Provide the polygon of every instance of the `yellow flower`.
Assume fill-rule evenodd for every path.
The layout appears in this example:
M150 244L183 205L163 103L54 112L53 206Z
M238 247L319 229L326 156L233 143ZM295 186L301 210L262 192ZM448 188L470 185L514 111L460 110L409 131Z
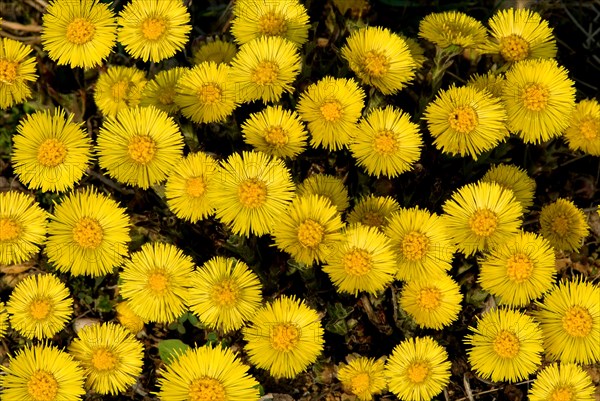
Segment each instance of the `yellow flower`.
M292 181L290 172L281 159L271 157L258 152L233 153L226 161L220 163L222 168L215 181L215 188L209 195L209 200L214 203L216 210L216 216L225 224L229 225L234 233L247 236L251 233L260 236L271 232L275 224L285 211L294 196L294 185Z
M110 117L106 119L100 129L97 140L98 146L99 164L102 168L107 170L109 175L120 182L146 189L164 180L174 166L175 162L182 157L183 149L183 137L176 122L164 112L150 106L123 110L115 117Z
M575 280L568 282L562 282L551 291L542 302L537 303L539 308L535 315L539 322L543 332L544 348L550 360L559 360L564 363L572 362L586 364L592 364L600 362L600 307L600 287L590 282Z
M449 325L456 320L461 309L462 296L459 285L450 277L446 274L442 274L433 277L423 276L405 284L400 299L400 305L414 320L421 327L432 328L437 330L441 330L445 326Z
M388 382L389 390L404 401L419 401L430 400L442 391L449 382L451 364L448 360L448 355L445 349L430 337L416 337L405 340L395 347L386 364L385 372Z
M145 243L139 251L131 254L131 260L126 263L120 275L120 292L124 299L128 301L132 311L145 321L164 323L171 323L185 312L189 296L188 291L194 264L191 258L185 255L178 248L173 245L161 243Z
M387 386L384 370L384 364L381 359L377 360L370 358L360 356L352 360L346 365L341 366L338 372L338 378L342 383L352 394L356 396L359 401L371 401L374 395L379 394L385 390Z
M124 208L119 207L118 203L104 195L95 191L94 187L78 192L73 192L59 204L55 206L54 214L48 227L49 236L45 249L49 261L59 270L63 272L70 272L73 276L86 275L96 277L111 273L114 268L122 264L128 252L129 232L129 219Z
M533 59L515 63L507 73L502 97L508 114L508 128L517 134L526 143L539 143L561 135L569 125L569 117L575 105L575 93L574 82L568 78L568 72L564 67L560 66L552 59Z
M105 73L101 73L96 84L94 95L94 99L97 106L104 115L115 117L120 110L137 106L140 102L144 88L147 83L144 72L134 67L113 66L109 66Z
M458 250L468 256L480 251L486 251L508 240L517 233L521 224L522 212L521 204L517 201L512 191L506 190L496 183L489 183L479 182L466 185L455 191L451 198L443 205L445 224Z
M190 281L189 302L190 310L199 316L201 322L210 328L229 332L241 328L247 320L251 318L261 305L262 299L261 292L262 286L256 274L250 270L245 263L234 258L226 258L217 256L208 261L194 273Z
M397 256L397 278L409 281L426 277L432 277L443 274L451 268L451 264L456 247L452 241L450 234L447 230L445 221L439 216L426 210L417 207L408 209L403 208L389 218L385 233L389 239Z
M177 51L182 50L187 42L189 33L191 29L189 13L181 0L134 0L126 5L119 15L119 41L128 53L134 57L147 61L157 62L173 56Z
M576 364L563 364L559 365L555 363L546 367L539 372L528 392L528 399L531 401L567 401L571 400L584 401L594 401L594 391L595 389L589 374Z
M383 176L393 178L406 171L410 171L418 160L423 143L418 125L410 121L409 115L391 106L372 110L368 116L361 121L358 132L350 141L349 149L359 165L366 169L368 174L378 177Z
M556 201L545 205L542 209L539 218L541 228L539 233L549 241L552 246L557 250L576 251L582 246L583 239L588 235L589 227L584 214L582 210L575 206L573 202L559 197Z
M482 178L481 182L495 183L499 185L504 189L511 190L515 196L516 200L520 203L524 211L527 211L533 204L533 199L535 194L536 184L535 180L529 177L525 171L517 166L504 164L500 164L492 167L488 170Z
M47 213L35 202L34 198L22 193L14 191L0 192L0 264L11 264L23 262L38 252L40 248L39 246L44 242L47 228Z
M73 122L73 115L66 116L65 111L61 110L54 113L40 111L29 115L21 121L17 129L18 134L13 137L13 152L11 158L16 174L22 182L32 189L40 189L44 191L65 191L71 189L82 177L89 165L92 151L92 141L81 124Z
M231 82L231 68L225 64L217 64L213 62L203 62L186 72L178 81L176 88L175 102L184 116L197 123L220 122L230 115L238 104L235 87Z
M308 40L309 20L306 8L297 0L239 0L234 3L231 32L237 43L243 44L260 37L280 37L288 40L299 47Z
M237 88L239 102L249 102L261 99L265 102L274 101L279 101L284 92L292 93L294 89L292 84L300 71L301 59L296 46L291 42L283 38L275 36L273 37L262 37L253 40L241 46L239 51L231 63L232 69L230 76L231 81Z
M134 335L137 335L144 327L145 322L138 315L134 313L129 304L129 302L124 301L117 304L115 308L116 314L117 319L121 325Z
M484 313L477 321L477 327L470 327L473 333L466 336L465 343L472 346L468 351L470 365L480 377L494 381L506 381L513 382L525 379L536 370L541 363L541 355L544 350L542 343L542 332L537 322L532 318L518 311L507 309L494 309Z
M456 11L448 11L439 13L432 13L424 17L421 21L419 27L419 36L432 42L442 48L446 48L452 46L459 46L465 48L476 48L484 43L488 37L485 29L481 22L462 12Z
M318 313L294 297L283 296L261 308L255 315L250 324L243 329L244 339L247 343L245 350L247 351L250 362L260 368L269 370L270 375L276 378L293 378L313 363L322 352L324 343L323 330Z
M82 0L75 2L71 0L54 0L47 8L43 16L43 29L41 37L44 50L48 52L49 58L55 61L60 65L69 65L73 68L80 67L87 69L97 67L109 56L115 44L117 27L115 16L107 4L102 3L97 0Z
M257 150L272 156L286 158L294 158L299 154L303 152L306 146L307 138L307 133L304 126L296 112L282 109L278 104L277 106L269 106L260 112L251 114L241 127L245 142L251 145Z
M153 106L169 114L176 114L179 110L179 105L175 104L176 86L181 77L189 70L182 67L176 67L171 69L160 71L154 78L147 83L144 89L142 98L140 102L140 106Z
M566 140L570 149L575 151L580 150L594 156L600 156L600 105L596 99L586 99L578 103L571 115L570 123L564 134Z
M288 253L298 262L311 266L314 262L323 263L340 243L342 238L341 230L343 226L340 215L335 207L326 198L316 195L297 196L292 202L287 211L278 220L273 232L273 236L276 246L280 249Z
M327 174L314 174L303 181L297 188L297 196L319 195L327 199L332 205L336 207L339 213L343 213L349 206L349 202L348 191L341 179Z
M55 276L51 274L30 276L19 282L11 294L7 304L6 309L10 317L11 326L23 336L29 339L38 338L50 338L63 329L69 320L72 313L73 300L66 286Z
M435 100L428 105L425 111L425 117L431 135L435 138L434 145L445 153L449 153L453 155L470 156L475 159L484 152L493 149L509 135L506 125L507 114L499 98L494 97L487 91L481 91L471 86L457 87L453 86L448 89L440 91Z
M499 74L491 71L486 74L481 75L479 74L475 74L471 75L466 85L473 87L479 91L488 90L494 97L501 98L502 96L503 90L505 83L505 78L503 74Z
M229 348L204 346L199 348L190 348L184 353L171 363L165 365L158 380L159 391L158 396L161 401L180 401L184 399L199 401L205 400L224 401L259 401L259 384L248 372L248 367L241 362Z
M235 44L217 37L207 38L205 43L201 44L193 53L193 64L200 64L203 62L214 62L217 64L230 64L237 52L237 48Z
M4 388L0 393L3 401L50 401L67 400L72 401L81 400L85 393L83 386L84 382L84 373L82 369L72 356L52 346L43 344L39 345L30 345L17 351L16 355L10 358L10 363L8 367L3 365L0 368L5 374L0 376L0 385Z
M142 343L138 341L122 326L112 323L96 324L84 327L69 345L69 352L81 365L85 370L86 382L86 387L100 394L119 394L135 384L142 372L144 349Z
M394 94L406 86L414 78L417 65L411 54L409 47L404 39L386 28L376 27L366 27L354 31L347 40L341 51L342 57L348 62L350 67L363 83L374 87L384 94Z
M424 54L425 50L420 46L417 40L400 34L399 35L406 43L409 49L410 53L414 60L416 65L416 69L420 69L423 65L427 58Z
M301 95L297 105L297 110L302 119L307 122L311 135L311 147L321 146L330 150L337 150L347 146L351 137L357 129L356 124L361 115L364 104L365 93L353 79L334 78L328 76L309 86Z
M214 213L214 204L209 200L208 195L213 189L216 175L218 174L218 165L215 159L211 156L202 152L197 152L187 156L179 162L175 170L171 172L167 180L165 191L168 205L170 209L177 217L193 222L201 220Z
M514 62L527 59L544 58L554 58L557 52L556 41L553 36L553 30L549 26L547 21L543 20L537 12L522 8L518 9L510 8L497 11L488 21L491 31L491 37L489 41L482 49L486 52L500 54L508 62Z
M0 339L4 337L8 328L8 315L5 306L4 302L0 302Z
M478 281L483 289L501 298L501 303L516 307L524 307L532 300L540 297L551 288L556 274L554 250L548 241L533 233L521 232L507 241L498 245L479 262L480 270Z
M0 38L0 109L6 109L16 104L19 104L31 97L31 90L28 84L29 81L35 81L37 77L35 73L36 60L35 57L28 57L32 49L30 46L25 45L18 41L6 38Z
M375 227L382 231L388 226L390 217L396 212L398 212L401 208L398 202L390 196L376 196L371 194L362 198L357 202L352 210L348 213L346 221L350 225L359 223L365 226Z
M356 225L347 229L344 233L344 237L340 244L326 260L327 264L323 267L323 271L327 273L338 291L349 293L357 296L360 291L364 291L373 294L383 290L393 281L397 272L396 261L396 256L387 237L376 228Z

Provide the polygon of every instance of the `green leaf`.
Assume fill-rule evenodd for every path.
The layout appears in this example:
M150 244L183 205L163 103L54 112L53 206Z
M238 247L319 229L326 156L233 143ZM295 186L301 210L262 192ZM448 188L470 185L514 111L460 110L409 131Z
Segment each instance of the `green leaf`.
M170 339L166 340L163 340L158 343L158 349L160 358L167 364L168 364L177 359L181 355L187 351L190 347L184 343L180 340L176 339Z

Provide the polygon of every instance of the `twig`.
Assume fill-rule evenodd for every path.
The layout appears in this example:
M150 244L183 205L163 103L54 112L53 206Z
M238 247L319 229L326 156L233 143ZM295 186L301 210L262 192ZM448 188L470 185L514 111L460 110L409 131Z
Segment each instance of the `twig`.
M392 335L393 331L392 327L380 321L374 311L371 303L367 295L363 294L361 298L361 303L366 313L368 318L377 328L381 333L388 335Z
M465 399L467 399L470 401L475 401L473 395L468 378L467 377L465 373L463 376L463 382L464 386L467 396Z
M24 37L16 36L0 30L0 37L5 37L13 40L22 42L28 44L32 44L39 43L42 41L41 40L40 36L30 36Z
M15 22L3 20L1 23L2 28L5 29L5 28L17 31L30 32L40 32L42 31L42 27L36 24L25 25Z
M25 0L23 1L31 7L44 14L47 4L45 5L41 4L37 1L31 0Z

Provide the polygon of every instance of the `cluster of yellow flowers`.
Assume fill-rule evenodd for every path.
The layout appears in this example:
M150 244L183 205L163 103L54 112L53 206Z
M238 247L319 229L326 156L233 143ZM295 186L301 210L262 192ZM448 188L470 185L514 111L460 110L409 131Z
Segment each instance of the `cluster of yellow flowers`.
M320 265L338 292L357 296L362 292L378 295L396 280L405 282L397 305L421 328L441 330L457 321L463 299L459 285L449 274L455 253L478 257L479 284L503 305L484 312L464 340L472 369L485 380L516 382L539 370L544 352L549 360L562 362L542 368L530 390L530 400L592 400L592 380L578 364L600 363L600 286L578 279L556 283L556 251L578 251L589 230L583 211L562 197L541 208L538 234L521 230L524 213L534 205L535 181L521 168L508 164L492 166L482 179L455 190L444 203L442 215L419 207L405 208L394 198L369 195L356 201L351 211L348 190L340 178L317 173L297 183L288 166L310 146L334 152L345 149L369 176L393 178L414 169L425 143L421 125L393 104L365 109L365 100L373 94L394 95L410 84L427 59L417 41L377 26L354 29L339 53L357 78L322 77L297 95L294 84L303 67L300 51L309 38L308 12L298 0L238 0L233 3L231 29L236 44L216 37L195 51L191 66L160 71L149 81L144 70L107 64L95 85L94 100L104 118L96 136L63 110L39 111L23 118L13 138L11 161L17 179L31 190L65 193L49 213L30 196L13 190L0 194L0 264L20 264L41 252L58 272L96 277L119 271L117 323L107 322L83 327L65 352L49 343L72 320L73 299L67 285L52 273L29 276L15 286L0 316L0 334L5 334L8 323L21 337L45 341L22 348L0 375L3 401L52 401L81 399L87 388L99 394L119 394L134 385L144 366L144 345L135 336L150 322L169 324L189 310L208 328L227 333L240 329L246 343L244 351L250 364L268 371L274 378L293 378L317 360L325 345L320 313L310 303L285 294L263 304L261 279L244 261L216 255L201 266L175 245L153 241L130 253L130 218L125 208L97 187L76 188L95 158L110 178L144 191L164 183L167 206L177 217L193 224L213 215L236 236L272 236L273 245L306 269ZM422 20L419 35L447 55L468 49L496 60L494 71L470 77L466 84L438 90L422 116L435 148L446 154L476 159L514 134L527 144L537 144L563 135L571 149L600 157L600 106L597 100L575 101L575 89L566 69L555 62L556 44L549 24L532 10L510 9L497 12L485 26L462 12L433 13ZM131 0L117 17L108 4L93 0L53 0L43 16L42 44L49 58L59 64L88 69L101 67L118 41L130 57L156 63L174 56L188 44L191 16L181 0ZM446 349L428 335L402 340L385 360L360 356L339 368L338 379L360 400L368 400L387 389L405 401L431 400L450 382L450 362ZM259 399L258 382L248 373L249 367L230 349L205 346L188 349L160 371L157 396L164 401L246 401ZM187 153L177 114L198 124L224 122L240 105L261 100L266 106L240 123L241 135L253 151L238 151L221 160L206 152ZM36 63L28 46L11 39L0 40L0 109L30 99ZM295 110L276 103L289 94Z

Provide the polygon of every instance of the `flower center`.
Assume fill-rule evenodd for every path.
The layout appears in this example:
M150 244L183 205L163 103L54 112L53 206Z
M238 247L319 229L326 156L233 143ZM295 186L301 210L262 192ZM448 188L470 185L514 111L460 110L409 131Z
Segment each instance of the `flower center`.
M103 371L110 370L114 369L117 365L118 361L117 357L111 352L104 348L100 348L95 350L92 357L92 364L96 370Z
M50 138L41 143L38 150L37 154L37 158L40 164L46 167L55 167L65 161L67 155L67 151L66 147L64 143L54 138Z
M218 306L223 307L231 307L235 305L238 298L239 289L236 283L232 280L228 280L226 279L215 285L212 290L212 299Z
M130 82L126 80L120 80L113 84L111 88L111 92L113 97L116 101L121 101L125 99L129 88Z
M362 276L370 272L372 268L372 259L370 254L365 250L354 247L354 248L347 252L343 257L342 263L344 267L346 273L353 276Z
M416 231L412 231L405 235L402 241L402 253L404 257L408 260L413 261L418 261L422 259L426 255L428 248L429 242L429 238L425 235L421 233Z
M14 240L18 238L21 232L20 225L14 220L10 218L0 218L0 242L6 242Z
M0 82L7 84L11 84L17 79L19 63L15 61L11 61L4 59L0 59Z
M562 237L566 235L569 231L569 220L567 216L563 215L558 215L552 222L551 227L552 231Z
M371 211L365 213L360 222L364 225L372 227L381 227L384 225L385 221L384 216L383 216L379 213Z
M439 289L434 287L430 288L425 288L421 289L418 297L417 302L420 307L429 311L436 309L440 306L441 302L441 293Z
M335 100L329 100L323 104L320 108L321 113L324 119L329 122L333 122L339 120L342 116L342 106L339 101Z
M201 197L205 192L207 186L206 183L202 177L194 177L188 179L186 183L186 191L189 196L196 198Z
M520 36L516 34L511 34L511 35L501 38L500 43L500 52L504 59L511 62L515 61L519 61L524 59L528 57L530 48L529 43L524 39Z
M36 320L44 320L49 314L52 308L51 302L47 299L40 299L32 302L29 307L29 311L31 316Z
M265 131L265 139L267 143L276 148L281 148L288 143L288 136L285 130L280 126L269 126Z
M358 374L351 379L351 385L352 393L356 395L362 394L368 391L370 386L370 378L368 373L364 372Z
M316 248L321 243L323 239L324 229L322 225L310 219L307 219L299 225L297 233L297 237L300 243L305 247L312 248Z
M161 104L166 105L170 105L174 103L174 98L176 94L175 89L171 87L167 88L163 88L160 92L158 96L158 100Z
M600 137L600 119L590 117L583 120L580 125L579 129L581 134L585 139L590 140L594 140Z
M522 253L518 253L510 257L507 262L507 275L510 280L519 284L524 282L531 277L534 267L532 262L530 258L526 255Z
M197 96L201 104L213 104L221 101L221 96L222 92L220 87L216 84L212 83L206 83L197 91Z
M572 389L569 387L557 387L559 388L554 389L551 394L549 400L550 401L574 401L574 395Z
M293 350L299 342L300 336L300 332L296 325L292 323L279 323L273 327L270 336L270 341L271 345L275 350L283 352L287 352Z
M264 86L273 84L278 78L279 68L277 64L271 61L261 61L257 67L252 73L251 80L258 85Z
M283 35L287 31L287 27L286 20L280 14L273 12L268 12L260 18L258 24L260 32L264 35L269 36L279 36Z
M101 245L103 238L103 230L98 221L88 217L84 217L78 221L73 229L73 239L80 247L88 249L96 249Z
M396 151L398 143L395 138L394 132L390 130L382 130L375 135L373 146L375 151L381 154L387 155L391 154Z
M429 374L430 370L428 364L421 362L415 362L410 365L407 370L407 375L410 381L414 384L418 384L423 383Z
M156 151L156 143L150 136L146 135L135 135L129 140L128 149L128 154L131 159L137 163L145 165L152 161L155 155Z
M146 39L154 41L159 39L163 34L166 30L166 25L164 19L160 18L147 18L142 24L142 31L143 35Z
M518 354L520 347L519 339L517 337L514 333L504 330L503 330L499 333L498 333L493 342L493 348L496 354L503 358L512 359Z
M448 121L451 128L460 133L465 134L472 132L478 125L478 118L477 114L474 109L470 106L458 106L449 114Z
M148 279L148 285L149 289L158 295L162 295L166 292L169 283L168 279L165 274L160 272L156 272L151 274Z
M204 377L195 380L191 383L188 395L190 401L226 401L227 399L225 390L222 384L217 380L212 378Z
M58 383L53 374L40 370L38 370L32 375L27 384L28 394L36 401L55 401L59 388Z
M544 85L536 83L533 83L526 86L522 93L522 99L524 107L530 111L540 111L545 109L548 103L550 93L548 87Z
M381 52L371 50L364 55L363 64L363 69L366 74L372 77L378 78L383 76L389 69L390 64L386 55Z
M494 232L497 226L498 219L495 213L488 209L481 209L476 211L470 218L468 223L472 231L477 235L483 237L487 237L491 236Z
M592 331L593 320L591 315L587 309L579 306L571 306L566 312L562 319L562 325L565 331L570 335L574 337L585 337Z
M66 36L68 41L74 44L82 45L92 40L94 36L95 32L95 27L91 22L84 18L75 18L72 22L68 24L67 29Z
M238 191L238 197L243 206L250 208L257 208L261 206L266 202L267 196L267 188L266 183L262 181L255 178L244 180L240 185Z

